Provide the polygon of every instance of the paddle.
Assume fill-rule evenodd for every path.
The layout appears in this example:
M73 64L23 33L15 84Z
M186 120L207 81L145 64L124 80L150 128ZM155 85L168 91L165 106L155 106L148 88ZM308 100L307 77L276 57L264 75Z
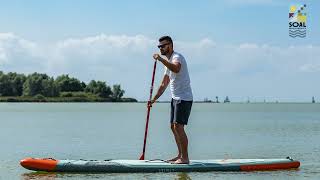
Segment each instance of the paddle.
M150 90L150 95L147 107L147 114L145 130L144 141L143 150L142 154L139 159L140 160L144 160L146 144L148 130L148 126L150 113L151 105L148 104L151 102L152 98L153 89L155 74L157 62L157 60L155 60L154 65L152 77L152 80Z

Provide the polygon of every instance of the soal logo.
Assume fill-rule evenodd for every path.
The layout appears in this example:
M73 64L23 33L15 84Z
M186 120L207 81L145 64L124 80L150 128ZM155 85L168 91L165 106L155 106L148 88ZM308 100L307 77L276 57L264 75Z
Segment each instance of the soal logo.
M294 38L298 37L302 38L306 37L307 24L307 19L306 4L302 5L291 5L289 9L289 36Z

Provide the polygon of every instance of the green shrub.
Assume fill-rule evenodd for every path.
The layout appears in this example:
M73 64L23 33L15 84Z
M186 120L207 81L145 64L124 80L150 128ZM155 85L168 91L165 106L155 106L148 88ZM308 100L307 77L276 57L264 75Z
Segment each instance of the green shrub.
M41 94L38 94L34 96L34 99L39 102L45 102L46 101L46 97Z
M60 95L60 97L73 97L73 93L71 92L61 92Z

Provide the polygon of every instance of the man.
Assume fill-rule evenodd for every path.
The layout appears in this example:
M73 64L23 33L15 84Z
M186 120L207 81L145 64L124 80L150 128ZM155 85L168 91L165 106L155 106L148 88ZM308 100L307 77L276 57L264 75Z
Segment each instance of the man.
M173 42L170 36L164 36L159 39L159 43L158 48L160 49L161 55L164 55L167 59L162 58L159 54L154 54L153 57L156 60L160 61L165 67L165 71L162 82L156 94L149 104L150 107L163 93L170 83L170 88L172 97L171 104L171 117L170 119L171 127L178 149L178 155L168 161L172 163L179 164L189 164L188 149L188 139L186 134L184 130L184 126L187 125L189 116L190 114L193 100L193 96L191 88L189 75L186 61L182 55L178 53L173 50Z

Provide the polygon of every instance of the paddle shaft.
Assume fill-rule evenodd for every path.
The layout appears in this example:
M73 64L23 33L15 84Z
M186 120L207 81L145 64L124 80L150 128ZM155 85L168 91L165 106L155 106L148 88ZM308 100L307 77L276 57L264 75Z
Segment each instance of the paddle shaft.
M139 159L142 160L144 160L146 145L147 136L148 132L148 128L150 113L151 107L148 103L147 108L147 114L145 130L144 141L143 150L142 154ZM147 103L151 102L152 98L153 89L154 83L155 74L156 70L157 60L155 60L154 65L152 77L152 80L150 90L149 102Z

